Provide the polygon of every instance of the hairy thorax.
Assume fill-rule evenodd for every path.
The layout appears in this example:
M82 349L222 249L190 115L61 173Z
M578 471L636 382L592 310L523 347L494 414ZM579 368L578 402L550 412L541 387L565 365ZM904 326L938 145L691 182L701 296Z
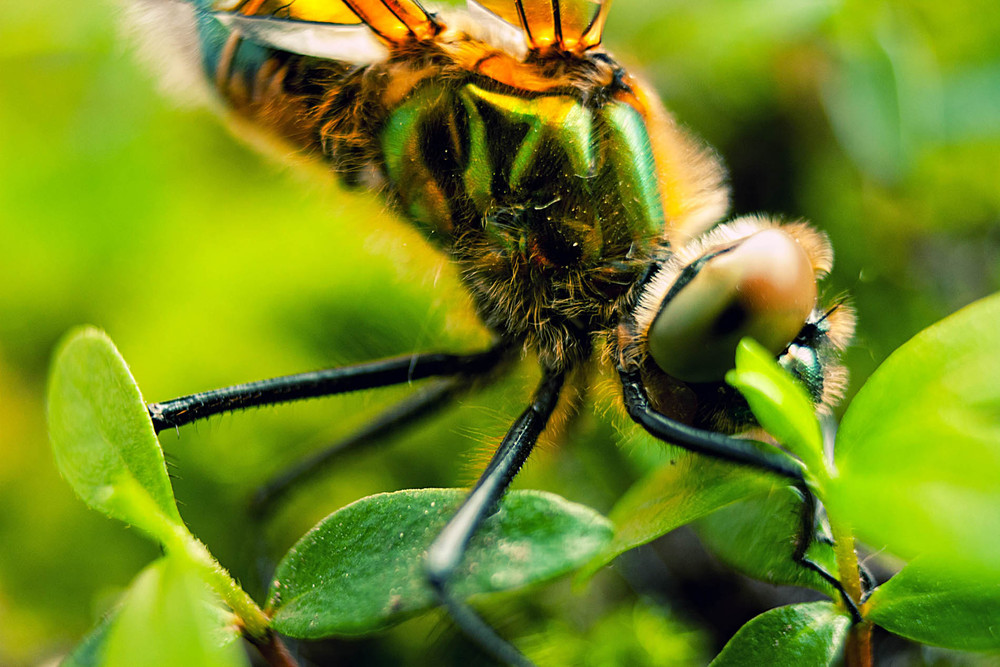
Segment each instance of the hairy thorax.
M634 303L634 288L657 248L669 244L669 224L677 231L692 217L686 197L719 182L713 162L702 158L705 186L671 176L677 162L699 155L633 80L605 54L565 61L526 62L458 35L372 65L349 66L307 57L276 54L248 80L220 80L220 86L239 112L311 154L323 157L347 184L379 185L389 201L434 244L456 261L483 323L500 337L522 343L550 367L569 367L590 355L595 334L609 330L618 315ZM715 214L718 204L714 199L700 206Z

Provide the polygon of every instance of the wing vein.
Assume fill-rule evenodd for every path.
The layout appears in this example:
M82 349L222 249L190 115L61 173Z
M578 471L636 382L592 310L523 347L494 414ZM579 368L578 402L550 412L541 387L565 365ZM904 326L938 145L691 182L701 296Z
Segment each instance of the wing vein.
M528 39L529 44L535 45L535 41L528 22L526 12L522 0L515 0L515 4L520 21Z
M560 51L565 50L565 46L561 18L560 0L550 0L550 3L552 11L555 45Z

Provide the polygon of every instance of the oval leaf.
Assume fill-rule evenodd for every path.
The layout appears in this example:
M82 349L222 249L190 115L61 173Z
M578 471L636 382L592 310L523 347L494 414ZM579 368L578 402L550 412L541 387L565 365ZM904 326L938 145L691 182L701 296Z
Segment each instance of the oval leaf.
M775 358L753 339L742 339L736 351L736 369L726 374L726 382L741 392L758 421L775 439L804 462L811 473L821 479L827 477L821 428L815 414L815 408L804 387L776 363Z
M927 329L896 350L868 380L847 410L837 437L836 460L839 477L832 483L827 504L832 514L852 523L860 537L876 549L884 547L901 556L910 557L924 553L979 569L1000 571L1000 403L1000 294L977 302Z
M132 667L139 664L150 667L184 665L196 665L208 667L248 667L248 662L238 642L239 634L230 614L223 613L207 586L182 558L166 557L147 567L134 581L113 621L104 651L103 667Z
M771 487L774 477L750 469L691 454L685 453L653 472L630 488L611 511L609 517L615 527L614 539L581 572L581 577L590 576L621 553L651 541L675 529L734 502Z
M835 134L840 144L860 170L869 176L882 181L893 182L902 174L907 161L907 140L900 105L900 74L894 67L894 58L887 52L882 40L863 39L851 43L851 49L842 49L835 75L823 80L823 102Z
M903 568L898 574L877 589L868 600L866 618L894 633L923 643L959 650L982 651L1000 649L1000 585L996 579L955 575L954 568L947 564L937 564L920 559Z
M460 505L467 492L457 489L422 489L375 495L358 501L328 516L294 546L279 564L269 592L267 606L272 615L272 627L283 634L301 639L367 633L437 604L424 572L424 557L428 547ZM471 540L468 551L454 579L452 591L463 598L476 594L507 590L554 578L567 572L589 559L611 539L611 524L596 512L545 492L519 491L507 494L498 512L489 517Z
M712 663L711 667L758 665L798 667L805 665L816 667L831 664L841 650L850 626L850 618L840 609L827 601L786 606L773 609L752 619L735 634Z
M801 525L800 513L803 500L795 488L784 486L726 507L700 520L696 526L698 534L715 555L731 566L747 575L773 584L806 586L832 596L837 595L832 586L818 574L793 560L793 555ZM837 572L833 547L829 543L813 540L807 551L807 557L831 573Z
M56 353L50 376L48 391L48 428L56 460L61 473L88 505L110 516L135 525L156 536L163 535L164 521L180 523L162 452L139 390L124 361L106 334L94 328L83 328L69 334Z
M60 663L60 667L100 667L104 665L107 641L117 613L113 611L104 617L88 634Z

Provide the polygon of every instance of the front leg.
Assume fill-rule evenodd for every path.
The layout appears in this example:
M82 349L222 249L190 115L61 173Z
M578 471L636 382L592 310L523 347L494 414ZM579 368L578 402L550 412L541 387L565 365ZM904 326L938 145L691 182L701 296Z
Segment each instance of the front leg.
M856 604L836 577L808 558L805 553L815 537L816 498L806 484L802 466L789 456L777 451L773 454L762 451L747 441L714 432L701 430L673 420L657 412L651 407L639 374L619 368L622 383L624 400L630 417L656 438L699 454L777 474L790 480L803 497L803 505L800 517L800 527L793 556L795 562L817 573L835 588L855 623L861 622L862 618Z
M156 433L169 428L174 428L216 415L234 411L393 385L439 376L463 375L472 377L485 374L497 366L510 346L501 342L482 352L462 355L456 354L428 353L409 355L348 366L280 377L198 393L164 402L147 405Z
M439 599L457 625L471 638L498 659L508 664L531 665L530 661L514 647L503 639L467 605L453 595L450 589L450 582L467 549L469 541L484 520L493 512L532 450L555 408L564 382L564 373L546 370L529 406L511 427L480 478L459 509L429 547L426 559L427 576Z

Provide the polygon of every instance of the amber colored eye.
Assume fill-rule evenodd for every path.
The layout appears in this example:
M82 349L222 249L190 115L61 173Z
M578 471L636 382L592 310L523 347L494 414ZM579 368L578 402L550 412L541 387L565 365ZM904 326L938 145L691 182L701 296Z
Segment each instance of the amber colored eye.
M751 336L777 356L800 332L815 305L817 293L814 272L806 252L790 235L779 229L768 229L754 234L734 246L690 267L697 272L682 271L680 280L688 279L661 307L648 332L649 353L664 372L683 381L700 382L721 381L726 371L733 367L736 346L742 337Z

